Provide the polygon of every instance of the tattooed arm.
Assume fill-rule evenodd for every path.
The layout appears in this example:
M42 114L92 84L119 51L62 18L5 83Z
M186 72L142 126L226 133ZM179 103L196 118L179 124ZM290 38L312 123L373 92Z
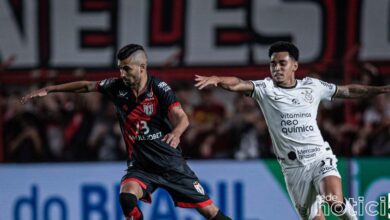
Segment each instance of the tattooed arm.
M335 98L352 98L350 99L357 98L365 98L374 96L379 94L386 93L390 93L390 85L382 86L370 86L354 84L349 85L339 86L338 87L336 93L334 97Z

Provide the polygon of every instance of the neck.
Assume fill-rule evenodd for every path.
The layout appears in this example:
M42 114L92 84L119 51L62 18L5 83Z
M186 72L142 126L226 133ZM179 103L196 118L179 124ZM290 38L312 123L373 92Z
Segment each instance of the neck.
M280 86L285 87L291 87L295 85L296 83L296 82L295 78L293 78L282 82L276 83Z
M147 83L148 77L148 76L145 72L145 74L142 78L141 76L140 83L136 85L133 89L133 90L137 97L145 88Z

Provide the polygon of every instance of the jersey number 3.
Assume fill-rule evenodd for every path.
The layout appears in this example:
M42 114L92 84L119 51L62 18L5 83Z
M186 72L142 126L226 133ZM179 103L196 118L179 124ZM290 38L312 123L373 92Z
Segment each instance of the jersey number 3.
M146 135L148 134L150 130L148 126L146 121L140 120L142 121L137 122L136 127L136 129L137 135L141 134L142 135Z

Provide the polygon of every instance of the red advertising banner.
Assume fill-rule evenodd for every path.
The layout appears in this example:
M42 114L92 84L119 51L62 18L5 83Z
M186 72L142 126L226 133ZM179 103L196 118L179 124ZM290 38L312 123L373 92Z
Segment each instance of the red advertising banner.
M299 46L301 53L301 73L308 71L329 72L342 78L347 74L346 80L357 72L361 63L370 62L377 66L381 74L390 74L390 33L389 12L390 2L386 0L369 1L357 0L338 1L334 0L281 1L243 0L112 0L5 0L0 2L1 23L0 28L0 38L1 82L16 82L27 75L44 78L51 75L59 76L60 81L75 78L73 72L81 70L87 78L95 79L115 73L116 64L115 53L121 47L129 43L139 43L147 49L151 70L164 78L172 78L182 79L193 78L194 73L211 74L239 74L246 78L264 76L268 74L268 46L278 40L292 41Z

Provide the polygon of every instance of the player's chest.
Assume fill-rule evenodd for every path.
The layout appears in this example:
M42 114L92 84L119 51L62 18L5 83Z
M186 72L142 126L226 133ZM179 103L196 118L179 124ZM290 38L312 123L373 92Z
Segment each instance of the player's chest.
M132 120L132 119L136 120L140 118L146 118L151 117L157 114L159 110L158 105L158 101L157 96L152 92L154 91L149 91L137 97L133 94L127 94L123 96L117 98L116 103L115 103L119 111L129 119Z
M298 89L275 89L271 90L271 89L266 91L267 95L267 101L278 107L282 107L286 106L293 107L308 107L314 105L318 102L316 94L314 89L312 88L300 88Z

